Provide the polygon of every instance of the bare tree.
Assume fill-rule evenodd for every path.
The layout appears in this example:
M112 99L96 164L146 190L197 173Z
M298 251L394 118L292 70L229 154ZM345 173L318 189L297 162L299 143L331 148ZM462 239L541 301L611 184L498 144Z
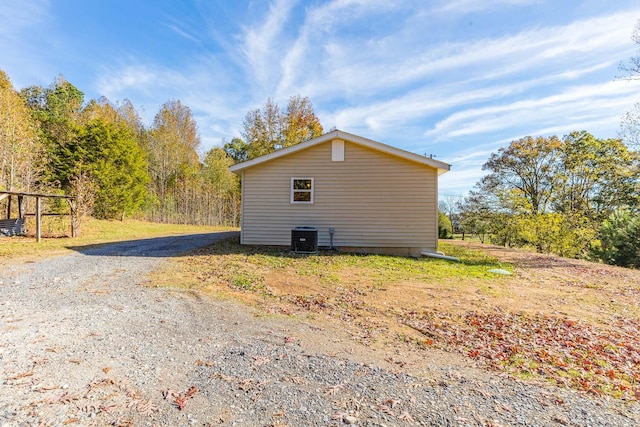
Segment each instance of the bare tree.
M439 207L439 210L445 213L451 223L451 235L455 233L456 224L459 224L459 221L457 217L459 204L463 197L459 194L442 194L438 203Z
M158 202L159 215L151 219L166 222L175 222L175 218L171 219L171 212L175 211L177 203L181 204L178 193L184 194L190 186L185 182L199 167L199 161L197 151L200 141L196 123L192 116L190 109L178 100L171 100L163 105L155 117L150 133L148 150L149 162L149 174L151 178L153 192Z
M636 103L631 110L625 113L621 120L620 132L620 136L631 148L640 149L640 103ZM638 54L631 57L627 63L621 63L619 68L624 74L623 79L634 80L640 79L640 49ZM640 20L638 20L631 39L640 47Z
M93 211L95 196L95 185L94 181L87 172L81 172L71 179L70 184L70 194L73 198L68 200L71 212L71 223L72 237L76 237L80 235L84 224Z
M631 110L626 112L621 119L620 128L620 137L630 148L640 149L640 103L636 103Z
M627 63L621 63L618 68L625 74L622 78L629 79L640 79L640 52L636 55L631 57ZM640 47L640 20L638 20L631 38Z

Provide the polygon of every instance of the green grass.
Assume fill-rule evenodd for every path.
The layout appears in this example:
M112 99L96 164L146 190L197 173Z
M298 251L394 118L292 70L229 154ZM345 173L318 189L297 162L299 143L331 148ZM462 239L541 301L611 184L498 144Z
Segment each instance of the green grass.
M468 233L464 235L464 241L482 243L482 242L478 236L474 234L470 234ZM463 235L460 233L455 233L454 235L445 240L463 240L462 237ZM488 237L484 240L488 242Z
M318 277L322 283L335 285L340 284L349 285L338 275L345 269L354 272L353 282L365 281L377 286L408 280L427 280L471 278L497 278L494 274L487 272L495 267L512 271L511 265L506 265L479 252L442 243L441 247L448 254L460 258L460 263L431 258L422 258L418 259L406 257L378 255L367 255L327 251L314 255L296 255L286 249L269 247L240 245L236 239L231 239L213 245L198 252L203 255L232 255L235 260L241 260L248 265L259 268L272 269L294 269L298 275Z

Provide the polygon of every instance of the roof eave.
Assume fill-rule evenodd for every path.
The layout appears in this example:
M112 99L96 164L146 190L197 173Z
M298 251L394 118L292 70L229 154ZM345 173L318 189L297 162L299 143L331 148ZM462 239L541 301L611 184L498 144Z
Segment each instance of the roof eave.
M306 149L333 139L342 139L357 144L365 146L369 148L432 167L438 170L438 176L450 170L450 165L446 163L390 146L376 141L338 130L335 130L318 137L287 148L282 149L269 154L234 165L229 168L230 171L237 174L242 171L253 166Z

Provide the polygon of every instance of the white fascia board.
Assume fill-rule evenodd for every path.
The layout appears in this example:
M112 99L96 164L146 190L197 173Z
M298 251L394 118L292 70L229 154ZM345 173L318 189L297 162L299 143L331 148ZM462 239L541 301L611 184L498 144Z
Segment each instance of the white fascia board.
M229 168L230 171L236 173L259 164L303 150L336 138L341 139L379 151L438 169L438 176L450 170L450 165L444 162L438 161L428 157L413 153L372 140L342 131L335 130L315 138L290 147L285 148L263 156L234 165Z

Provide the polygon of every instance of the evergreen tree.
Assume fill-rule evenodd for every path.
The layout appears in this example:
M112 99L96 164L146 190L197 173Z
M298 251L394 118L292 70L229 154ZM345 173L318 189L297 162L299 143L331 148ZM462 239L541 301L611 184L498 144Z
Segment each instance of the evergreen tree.
M137 143L132 133L124 124L110 123L101 118L95 118L88 123L81 130L70 151L75 159L75 167L68 180L79 175L83 172L88 172L96 184L94 210L94 216L106 219L122 218L126 215L138 211L144 201L146 193L146 184L148 180L146 159L144 153Z

